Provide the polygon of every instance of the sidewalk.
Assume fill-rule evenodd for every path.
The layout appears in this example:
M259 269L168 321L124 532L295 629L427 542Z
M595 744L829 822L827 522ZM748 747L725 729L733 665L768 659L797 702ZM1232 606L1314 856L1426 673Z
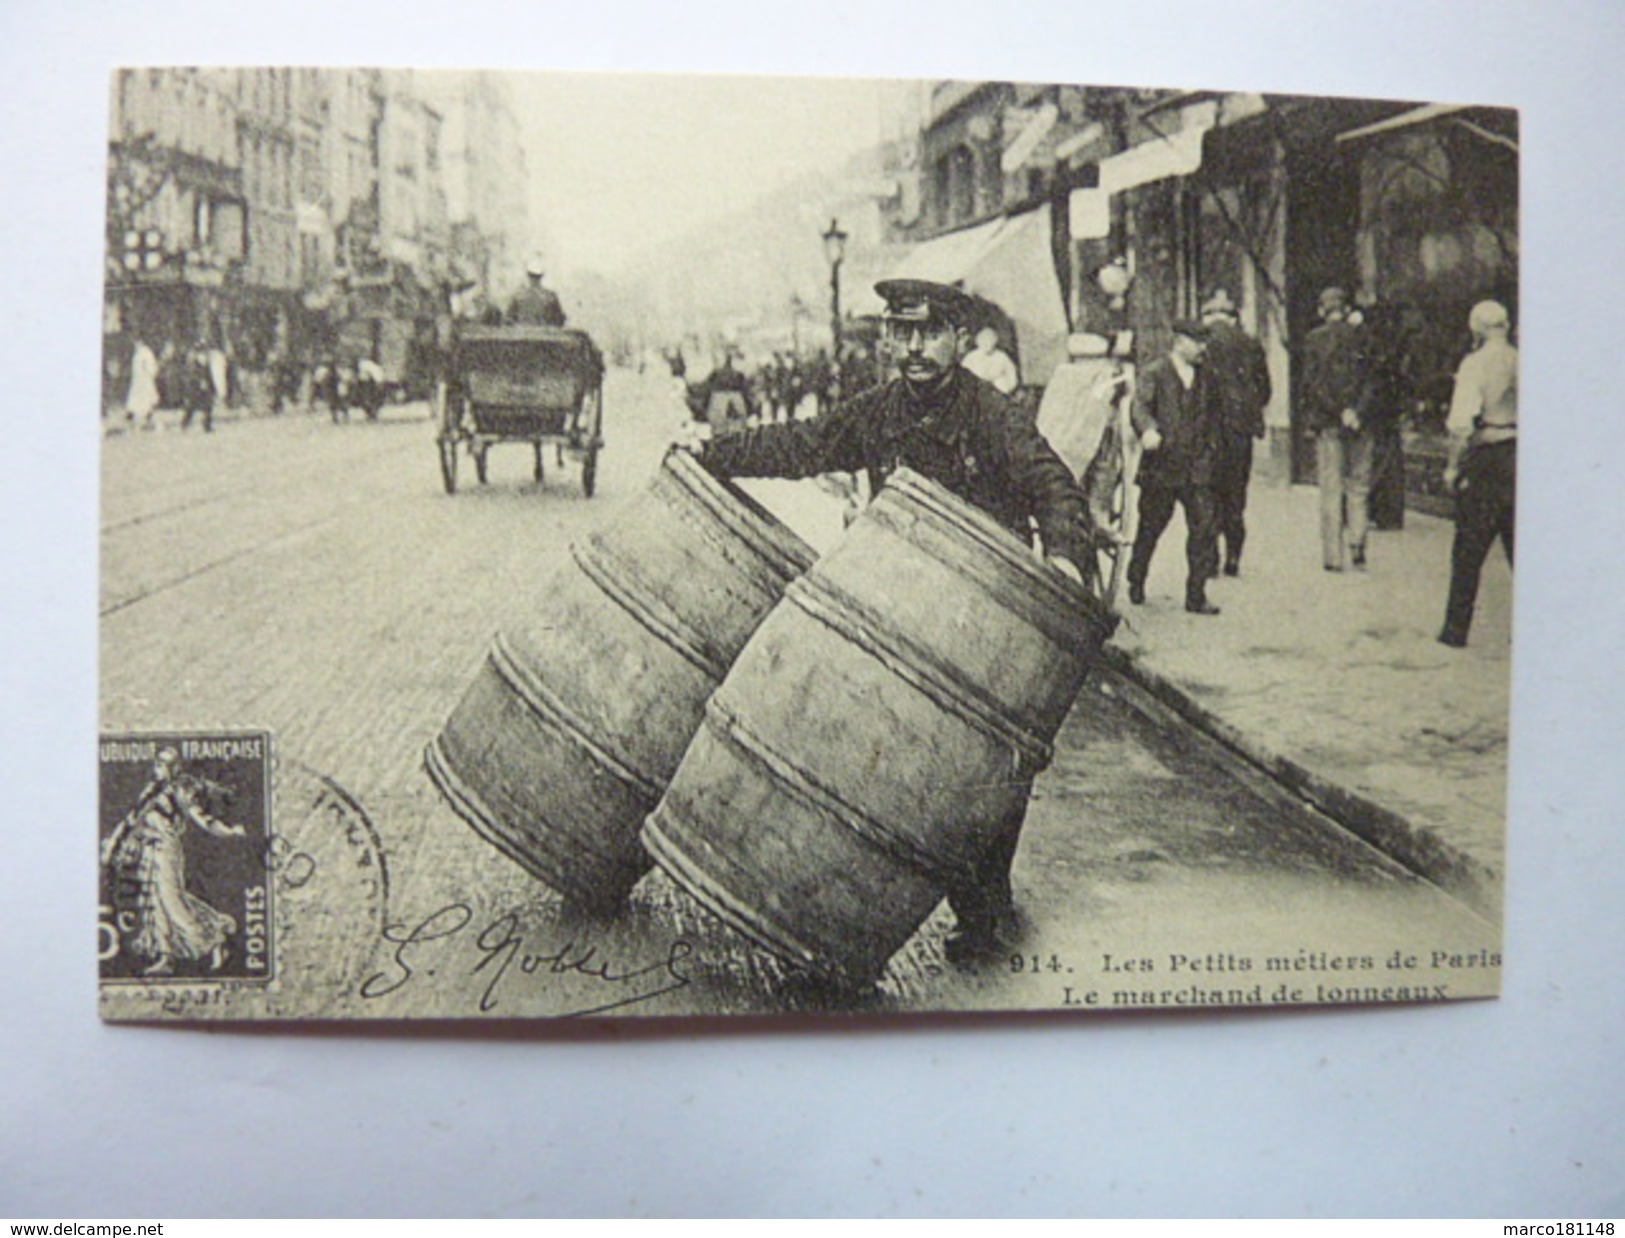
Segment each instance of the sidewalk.
M1408 511L1403 531L1372 532L1367 570L1328 574L1320 564L1317 490L1255 480L1247 512L1248 536L1240 578L1213 581L1208 594L1224 613L1210 618L1183 611L1184 527L1177 517L1159 544L1142 607L1119 602L1125 618L1110 648L1111 663L1175 710L1265 768L1367 841L1488 915L1499 916L1503 867L1510 670L1511 573L1498 547L1485 567L1470 645L1459 651L1436 643L1448 583L1453 524Z
M165 406L154 411L150 426L132 425L122 413L116 411L102 419L101 430L103 439L155 433L204 433L200 416L195 417L192 427L182 430L183 409ZM313 417L322 421L331 421L331 412L324 407L312 404L290 405L275 414L267 404L243 402L223 405L214 412L213 423L216 428L238 422L268 420L276 417L294 420ZM428 405L422 400L385 403L379 419L388 420L408 412L414 419L423 416ZM346 423L365 424L367 419L357 407Z
M103 418L101 427L103 439L147 433L182 432L183 409L165 406L154 410L149 425L132 424L121 411L116 410ZM241 421L269 418L274 415L291 417L310 413L314 411L310 406L286 408L282 414L273 414L268 407L248 404L226 404L215 410L212 421L216 427ZM194 417L192 426L186 429L185 433L204 433L200 414Z

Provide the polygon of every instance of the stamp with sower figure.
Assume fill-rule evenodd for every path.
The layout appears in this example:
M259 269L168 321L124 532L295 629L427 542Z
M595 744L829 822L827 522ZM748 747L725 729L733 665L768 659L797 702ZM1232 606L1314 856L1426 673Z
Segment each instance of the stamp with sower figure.
M101 982L266 981L272 977L275 957L273 892L268 870L271 848L271 736L257 730L106 735L99 744L99 893L98 948Z

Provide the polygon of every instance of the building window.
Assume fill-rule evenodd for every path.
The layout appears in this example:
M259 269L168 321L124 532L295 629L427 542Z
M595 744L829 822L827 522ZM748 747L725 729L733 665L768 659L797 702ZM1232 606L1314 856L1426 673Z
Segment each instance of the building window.
M932 212L941 227L952 227L967 222L976 217L978 210L975 155L968 146L960 145L955 147L935 162L932 171Z
M305 234L300 236L300 283L307 289L318 289L322 282L322 261L320 236Z
M963 223L975 217L977 212L976 160L973 152L967 146L957 146L949 153L947 161L951 220L955 223Z
M237 261L244 258L247 244L245 207L240 201L218 200L212 206L212 229L211 244L221 258L227 261Z
M950 221L951 198L949 161L945 156L934 164L932 170L932 193L931 204L933 216L940 225L947 225Z

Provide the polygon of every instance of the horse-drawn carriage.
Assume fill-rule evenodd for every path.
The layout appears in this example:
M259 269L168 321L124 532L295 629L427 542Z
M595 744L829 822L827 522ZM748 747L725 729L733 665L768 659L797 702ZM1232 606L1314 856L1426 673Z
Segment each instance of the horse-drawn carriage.
M590 337L581 330L535 326L464 327L451 344L445 376L435 391L439 424L438 448L443 482L448 495L456 492L459 449L468 450L479 482L486 483L489 449L500 443L530 444L534 453L534 480L544 480L546 447L552 446L559 464L567 457L578 463L583 491L590 498L595 490L598 454L602 446L602 356Z

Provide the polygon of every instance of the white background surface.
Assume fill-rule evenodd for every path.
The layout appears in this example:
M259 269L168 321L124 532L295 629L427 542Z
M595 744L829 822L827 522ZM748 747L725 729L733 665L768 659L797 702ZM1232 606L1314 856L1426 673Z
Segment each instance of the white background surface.
M32 1219L297 1214L1527 1215L1559 1219L1625 1215L1625 833L1620 480L1625 453L1622 87L1625 8L1613 0L1525 3L1044 2L832 5L427 2L24 4L0 5L3 456L0 633L0 994L0 1215ZM115 65L206 61L841 73L1168 85L1495 103L1524 109L1524 390L1508 951L1503 999L1423 1009L797 1025L473 1031L462 1038L373 1030L315 1035L101 1027L95 1016L93 938L97 395L106 89Z

